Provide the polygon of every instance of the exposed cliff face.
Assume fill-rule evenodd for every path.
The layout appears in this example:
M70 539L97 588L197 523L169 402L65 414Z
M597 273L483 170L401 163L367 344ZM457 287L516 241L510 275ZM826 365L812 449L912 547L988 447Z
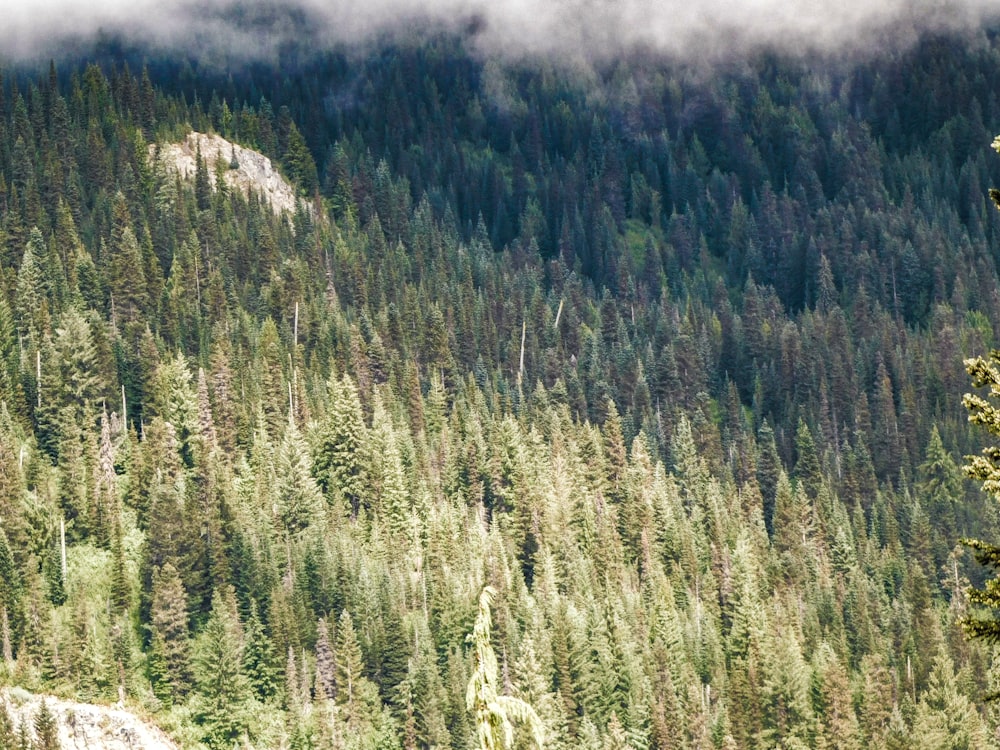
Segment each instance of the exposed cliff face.
M31 728L43 699L58 723L60 741L62 750L178 750L178 746L169 739L161 730L146 723L128 711L97 705L73 702L50 696L33 695L18 689L0 691L0 700L4 703L16 726L23 721Z
M268 201L276 213L284 211L294 212L299 201L294 188L274 167L269 158L260 153L237 145L217 135L191 132L183 142L174 144L159 144L159 158L167 169L177 172L185 179L194 179L196 168L196 158L199 148L208 168L209 177L214 189L216 178L215 164L221 159L226 168L224 179L228 187L238 189L246 194L253 190ZM156 144L149 147L151 158L156 154ZM228 168L234 157L238 166L234 169Z

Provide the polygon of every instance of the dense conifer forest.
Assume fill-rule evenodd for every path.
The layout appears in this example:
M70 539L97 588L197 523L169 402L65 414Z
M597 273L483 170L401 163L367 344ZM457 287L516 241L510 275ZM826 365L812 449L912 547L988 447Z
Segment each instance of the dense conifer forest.
M974 39L927 35L916 47L858 61L793 59L770 53L707 71L643 54L572 71L554 62L498 60L471 53L457 36L309 54L288 48L280 60L225 70L104 40L90 55L45 66L8 65L0 81L0 682L100 703L123 700L167 729L184 747L400 750L480 747L466 695L483 644L471 640L483 587L491 585L495 690L534 707L547 749L988 748L1000 743L1000 709L982 699L1000 688L1000 669L989 646L965 638L958 623L971 612L966 588L985 576L959 538L1000 539L997 501L963 478L962 462L987 440L966 419L964 358L984 354L1000 341L1000 225L986 189L1000 183L1000 158L988 148L1000 125L1000 36L987 32ZM167 169L150 144L178 142L190 131L214 133L271 157L302 195L299 210L284 214L216 179L235 165L200 159L191 181ZM18 728L0 718L0 745L17 747ZM514 748L534 748L538 733L517 725Z

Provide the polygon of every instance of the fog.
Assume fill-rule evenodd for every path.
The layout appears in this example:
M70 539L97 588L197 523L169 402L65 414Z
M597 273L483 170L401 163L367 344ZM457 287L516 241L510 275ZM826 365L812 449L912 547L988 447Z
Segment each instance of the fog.
M447 29L467 32L473 44L484 51L512 56L555 55L597 59L635 50L648 50L694 60L709 60L769 47L792 53L857 53L910 43L927 30L974 31L998 11L996 3L985 0L742 0L438 0L290 0L267 3L250 0L93 0L7 0L0 26L0 58L45 58L72 41L87 43L96 34L122 34L137 41L227 58L266 57L292 38L317 46L341 42L366 42L383 35L422 29Z

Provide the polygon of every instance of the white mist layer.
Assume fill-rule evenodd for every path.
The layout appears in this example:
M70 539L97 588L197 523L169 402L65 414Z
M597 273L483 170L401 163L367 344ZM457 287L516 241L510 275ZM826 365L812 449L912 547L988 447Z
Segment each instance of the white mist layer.
M99 32L122 33L145 42L238 58L266 57L303 30L276 8L305 12L310 43L358 42L422 25L450 29L476 29L475 43L485 50L515 56L552 54L582 58L601 58L643 48L699 61L770 46L793 53L864 52L890 43L907 45L925 30L971 31L998 13L997 3L985 0L638 0L364 0L288 0L268 4L255 0L98 0L7 0L0 29L0 55L13 58L43 56L68 36L83 40ZM235 13L245 19L239 25L233 22Z

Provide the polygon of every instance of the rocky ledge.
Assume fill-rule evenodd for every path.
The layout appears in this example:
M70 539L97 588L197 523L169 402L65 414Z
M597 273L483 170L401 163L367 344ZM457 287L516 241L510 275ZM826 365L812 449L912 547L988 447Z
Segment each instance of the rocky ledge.
M214 189L216 180L216 164L220 159L224 166L224 177L227 187L239 189L245 194L254 191L269 203L275 212L294 212L300 201L293 186L275 169L270 159L259 152L244 148L218 135L192 132L180 143L149 145L150 158L155 158L158 150L159 159L167 169L180 174L185 179L194 179L196 168L196 157L199 150L208 168L209 179Z
M35 695L19 689L0 691L0 699L6 707L16 727L23 723L32 728L43 699L58 725L61 750L178 750L178 746L169 739L164 732L148 724L132 713L121 708L73 702L52 696Z

